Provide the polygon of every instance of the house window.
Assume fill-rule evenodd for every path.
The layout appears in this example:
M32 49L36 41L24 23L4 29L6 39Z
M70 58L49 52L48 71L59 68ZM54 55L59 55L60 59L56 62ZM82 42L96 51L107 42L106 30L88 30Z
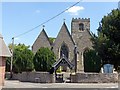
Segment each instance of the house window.
M85 24L81 23L79 25L79 30L83 31L84 29L84 25Z

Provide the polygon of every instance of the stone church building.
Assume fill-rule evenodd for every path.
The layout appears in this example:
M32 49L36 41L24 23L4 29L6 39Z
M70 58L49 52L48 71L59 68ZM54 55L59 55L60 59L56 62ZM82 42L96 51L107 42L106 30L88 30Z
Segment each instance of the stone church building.
M73 18L71 22L71 34L69 31L66 24L65 25L65 21L63 24L58 34L53 43L50 43L49 38L46 33L44 29L41 32L35 41L32 47L33 52L36 53L39 48L43 47L47 47L49 48L54 52L56 56L56 60L59 60L62 55L64 54L71 63L75 66L74 70L78 72L84 71L84 61L83 54L85 50L85 49L90 48L92 48L92 43L90 39L91 38L90 29L90 18ZM67 71L69 71L69 69L65 66L62 68ZM76 59L75 57L76 54Z

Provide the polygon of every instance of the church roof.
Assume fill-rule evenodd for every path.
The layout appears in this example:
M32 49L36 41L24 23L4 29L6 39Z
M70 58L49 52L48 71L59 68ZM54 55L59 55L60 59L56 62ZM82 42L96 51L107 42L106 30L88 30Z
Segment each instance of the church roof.
M11 54L3 39L2 35L0 33L0 58L1 56L6 57L10 57L11 55Z
M59 37L59 35L62 35L62 37L64 41L64 38L65 36L63 36L64 33L67 33L68 36L68 35L73 44L75 45L75 42L73 41L73 38L71 36L66 25L65 22L63 24L60 31L59 31L58 35L55 41L55 43L56 43L58 37ZM63 32L64 32L64 33Z
M49 48L50 50L51 47L49 39L44 29L44 27L40 33L32 46L32 50L34 54L35 53L42 47Z
M63 55L60 59L55 62L52 67L54 67L55 71L56 70L60 67L58 66L63 66L61 65L66 66L66 65L71 69L75 68L74 67L74 65L69 61L65 55Z
M62 28L61 29L64 27L67 28L64 30L66 30L71 40L74 44L75 46L75 43L73 39L70 34L70 32L69 32L67 27L64 21Z
M44 29L44 27L41 33L42 34L43 33L46 37L49 42L49 38L47 34Z
M49 38L46 33L44 29L44 27L41 32L38 36L33 45L36 43L39 38L39 37L43 35L45 38L46 36L46 38L50 45Z

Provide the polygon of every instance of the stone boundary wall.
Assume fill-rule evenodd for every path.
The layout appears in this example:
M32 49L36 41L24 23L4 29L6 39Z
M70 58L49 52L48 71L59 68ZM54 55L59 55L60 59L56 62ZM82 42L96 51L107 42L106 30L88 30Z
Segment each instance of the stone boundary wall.
M54 82L54 77L51 73L50 75L49 72L24 72L17 74L13 74L12 80L18 80L22 82L30 82L43 83L50 83ZM10 77L10 73L6 73L6 76L5 76L8 80Z
M118 74L116 73L107 74L103 73L77 73L73 75L72 73L70 76L71 83L117 83L118 81ZM14 74L13 73L13 77L12 79L14 80L18 80L22 82L28 82L43 83L54 83L55 81L54 74L49 74L49 72L22 72L24 73ZM6 73L6 76L5 76L8 80L10 76L10 73Z
M74 75L71 74L70 76L71 80L71 83L114 83L118 82L118 74L116 73L107 74L103 73L77 73Z

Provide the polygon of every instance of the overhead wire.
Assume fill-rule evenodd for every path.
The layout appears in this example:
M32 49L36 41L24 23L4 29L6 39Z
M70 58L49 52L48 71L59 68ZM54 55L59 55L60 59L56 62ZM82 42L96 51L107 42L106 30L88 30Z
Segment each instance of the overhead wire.
M12 68L13 58L14 53L13 55L14 51L14 39L21 36L26 34L30 32L43 25L55 18L57 17L66 11L79 3L80 3L81 0L79 1L68 8L59 13L51 18L42 23L35 27L25 32L14 37L12 37L12 50L11 63L11 71L10 69L11 73L11 77L12 76L12 72L13 66Z
M51 18L42 23L31 29L25 32L15 36L15 37L12 38L16 38L26 34L30 32L43 25L50 21L59 16L65 12L79 3L80 3L81 0L77 2L68 8L59 13Z

